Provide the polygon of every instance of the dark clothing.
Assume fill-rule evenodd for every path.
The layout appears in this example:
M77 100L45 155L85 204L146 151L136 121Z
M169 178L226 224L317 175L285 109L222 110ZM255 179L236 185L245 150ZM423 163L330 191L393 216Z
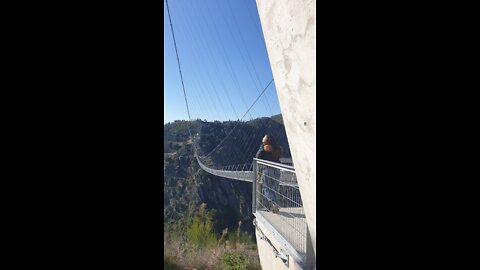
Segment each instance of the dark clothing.
M256 158L261 159L278 163L280 163L280 162L279 158L274 156L272 152L266 151L265 152L264 148L263 144L262 144L256 155Z
M267 165L259 164L258 167L258 178L256 178L260 180L261 188L261 192L260 207L267 210L275 213L274 206L277 207L277 213L278 211L278 200L280 173L279 169L268 166ZM266 147L262 144L256 155L256 158L273 162L280 163L279 157L273 154L272 147ZM266 151L265 149L270 150Z

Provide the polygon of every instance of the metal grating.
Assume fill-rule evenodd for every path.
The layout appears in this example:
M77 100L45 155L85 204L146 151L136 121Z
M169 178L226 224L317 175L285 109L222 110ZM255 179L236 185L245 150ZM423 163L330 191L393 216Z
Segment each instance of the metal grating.
M254 172L256 172L256 186L254 187L255 197L253 205L254 212L261 215L266 220L292 245L299 254L306 255L306 245L307 225L300 193L297 182L296 176L293 167L277 163L256 159L254 159Z

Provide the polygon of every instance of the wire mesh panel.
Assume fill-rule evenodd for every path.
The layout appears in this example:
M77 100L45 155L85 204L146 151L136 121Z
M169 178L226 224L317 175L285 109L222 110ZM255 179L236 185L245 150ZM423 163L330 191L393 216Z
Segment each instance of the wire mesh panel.
M306 230L307 226L301 198L294 169L292 167L277 163L255 159L256 170L256 182L254 207L256 215L260 214L301 254L306 254Z
M203 164L197 156L197 160L201 168L207 172L214 175L226 178L244 181L251 182L252 182L253 176L253 171L247 171L249 170L242 171L238 171L222 170L212 169ZM248 166L237 166L237 169L248 169Z

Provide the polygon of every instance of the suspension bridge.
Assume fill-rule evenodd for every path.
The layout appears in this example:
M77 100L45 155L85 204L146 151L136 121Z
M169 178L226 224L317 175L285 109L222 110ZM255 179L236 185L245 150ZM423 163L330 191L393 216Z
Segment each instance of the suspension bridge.
M261 77L256 69L239 26L239 22L235 20L235 13L229 1L223 3L231 13L230 22L232 29L229 33L235 42L232 48L238 52L240 61L246 68L248 76L258 95L248 104L248 98L243 95L237 74L227 53L228 49L220 39L210 43L195 32L195 24L188 20L177 20L183 27L185 34L198 49L192 58L201 63L202 56L210 59L213 66L220 70L222 60L232 82L233 89L237 89L238 96L245 107L245 111L240 118L232 100L232 92L227 91L225 85L227 78L217 77L217 87L212 79L221 73L200 72L203 76L191 77L203 94L195 98L188 97L182 68L170 4L173 0L165 0L185 104L190 124L192 103L199 113L202 107L214 108L217 115L221 115L221 110L228 119L224 104L228 104L236 118L226 130L219 130L217 144L205 146L200 144L203 133L188 126L189 137L192 143L195 158L202 170L213 175L238 181L252 182L252 211L255 217L256 234L262 268L267 269L315 269L316 245L316 220L311 198L305 199L305 195L309 196L315 188L315 174L314 155L303 153L300 138L312 139L312 131L298 130L315 124L315 120L305 116L306 121L292 121L296 116L290 112L299 112L299 118L311 112L311 107L295 105L290 105L292 100L298 99L298 93L277 90L282 107L282 113L285 123L285 127L274 129L275 121L269 118L263 122L263 126L251 129L244 133L237 127L246 125L246 120L254 121L255 111L262 103L263 110L273 116L271 99L266 98L267 91L275 86L274 77L261 87ZM286 1L286 11L267 2L258 0L254 8L261 20L270 61L280 58L289 65L292 73L292 60L283 52L280 56L275 50L275 42L282 39L285 33L274 29L275 23L280 24L281 18L288 14L292 21L294 12L306 17L291 25L301 25L306 18L307 24L306 34L310 31L312 14L310 9L315 5L315 1ZM292 160L299 158L300 163L291 164L277 163L255 158L262 135L273 132L285 149L292 148ZM218 21L212 19L211 8L206 7L205 13L199 12L199 23L205 23L219 37ZM289 90L283 77L287 76L272 64L273 76L281 78L283 89ZM299 86L305 91L311 94L312 87ZM292 165L301 166L298 174ZM187 7L174 3L178 9ZM259 35L264 36L257 28L253 28ZM304 32L303 39L311 40ZM274 201L267 194L274 194ZM223 17L225 24L229 22L227 18ZM299 64L309 60L301 59ZM292 28L292 33L300 30ZM296 126L300 122L300 129ZM214 45L217 50L211 49ZM224 96L222 101L222 88Z

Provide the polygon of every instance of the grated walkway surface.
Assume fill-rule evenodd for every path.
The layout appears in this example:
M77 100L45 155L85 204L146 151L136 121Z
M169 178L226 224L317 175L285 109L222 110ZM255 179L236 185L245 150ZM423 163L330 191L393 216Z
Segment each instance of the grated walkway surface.
M305 215L302 207L291 207L289 208L280 208L278 213L268 212L270 211L257 210L255 214L261 214L293 247L297 250L299 254L306 254L306 240L303 236L299 238L299 235L306 236L306 224Z

